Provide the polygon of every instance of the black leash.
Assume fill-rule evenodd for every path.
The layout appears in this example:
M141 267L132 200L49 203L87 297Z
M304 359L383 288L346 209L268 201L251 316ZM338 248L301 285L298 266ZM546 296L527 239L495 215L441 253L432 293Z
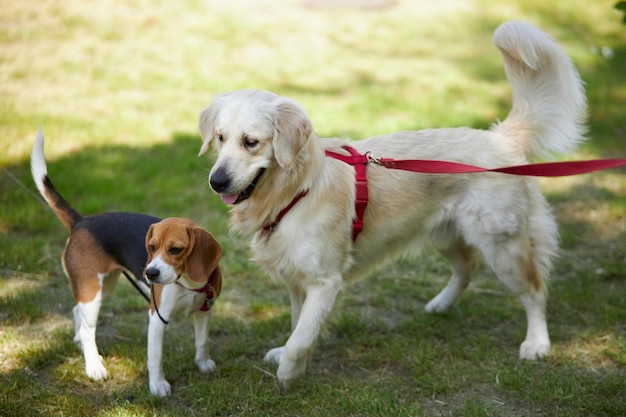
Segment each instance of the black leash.
M151 302L150 298L143 290L138 283L137 280L132 278L126 271L121 271L124 275L138 292L142 295L145 300L150 304ZM158 309L154 295L154 284L149 284L151 291L151 295L153 300L155 300L154 303L155 310L158 316L163 323L167 325L170 322L163 318Z
M143 297L149 303L150 303L150 299L149 297L138 284L137 280L133 279L126 271L121 271L124 275L134 287Z
M154 294L154 284L151 284L150 286L151 290L152 298L154 305L155 311L162 322L166 325L170 322L166 320L161 316L161 315L157 306L156 300Z

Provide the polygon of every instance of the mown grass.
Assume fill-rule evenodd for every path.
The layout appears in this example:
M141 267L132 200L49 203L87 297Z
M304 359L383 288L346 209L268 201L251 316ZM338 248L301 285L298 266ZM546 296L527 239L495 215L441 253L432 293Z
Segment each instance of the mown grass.
M496 118L504 118L510 106L510 92L498 53L489 41L497 24L512 18L530 20L559 38L578 66L587 85L590 105L590 141L572 158L626 156L626 78L626 29L610 2L456 0L443 2L401 1L385 9L311 8L299 1L271 2L266 0L158 2L135 0L118 3L91 1L5 2L0 9L0 358L0 415L141 416L149 415L490 416L618 416L626 409L626 176L624 170L541 182L559 220L563 250L553 272L548 315L553 344L552 356L535 364L519 362L516 352L525 332L524 312L518 302L483 267L452 313L434 316L422 314L424 304L444 286L449 272L445 263L428 249L421 258L401 261L346 289L341 305L313 357L307 376L289 392L281 391L273 375L276 370L260 361L266 349L283 343L289 334L288 300L284 289L268 280L248 258L246 242L228 231L226 207L208 189L205 178L212 159L198 159L197 114L217 93L240 88L264 88L293 97L307 108L320 136L345 135L360 138L396 130L459 125L486 127ZM173 396L163 400L151 397L146 383L146 304L124 280L102 308L97 341L111 375L104 383L86 379L81 352L72 342L71 309L74 302L59 262L67 232L37 196L28 168L28 156L39 125L44 129L49 172L59 190L84 214L118 209L192 218L216 234L224 249L224 291L215 309L211 348L219 373L211 376L200 374L194 366L191 323L169 326L164 366L173 388Z

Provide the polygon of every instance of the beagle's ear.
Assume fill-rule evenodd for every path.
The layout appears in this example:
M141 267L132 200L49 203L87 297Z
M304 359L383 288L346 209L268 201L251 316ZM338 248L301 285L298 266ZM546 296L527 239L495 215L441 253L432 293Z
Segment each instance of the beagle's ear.
M189 228L191 250L185 261L185 268L190 279L200 282L206 280L211 272L217 267L222 254L221 248L219 244L212 234L200 227Z
M286 170L290 170L293 166L299 153L312 133L312 124L305 111L296 103L281 96L272 116L272 121L275 132L272 143L275 157L280 167Z
M149 243L153 235L153 231L156 224L152 224L149 229L146 235L145 242L145 247L147 254L147 258L146 265L150 263L152 260L152 254L150 250L149 249Z

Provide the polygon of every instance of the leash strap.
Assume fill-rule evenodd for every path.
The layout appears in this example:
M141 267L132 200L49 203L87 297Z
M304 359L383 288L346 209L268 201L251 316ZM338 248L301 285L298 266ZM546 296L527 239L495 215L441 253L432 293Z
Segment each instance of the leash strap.
M506 167L489 169L471 165L453 162L428 160L396 160L389 158L378 158L370 157L370 162L383 166L390 169L396 169L419 173L436 174L474 173L489 172L494 172L522 176L549 177L555 177L576 175L590 173L592 172L626 166L626 159L605 159L540 163Z
M151 289L151 295L154 305L155 311L160 320L166 325L169 324L169 321L163 318L163 316L161 315L157 305L156 304L156 299L154 293L154 284L152 284L150 285Z
M143 297L149 303L150 303L150 299L149 297L138 284L137 280L133 279L126 271L122 271L123 274L133 286Z

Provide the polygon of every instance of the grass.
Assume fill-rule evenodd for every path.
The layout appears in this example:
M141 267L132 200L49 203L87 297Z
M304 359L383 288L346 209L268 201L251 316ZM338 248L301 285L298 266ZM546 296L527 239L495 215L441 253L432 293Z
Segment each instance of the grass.
M289 334L288 296L249 260L246 242L228 231L226 207L208 189L205 178L212 159L198 159L197 115L216 93L241 88L263 88L293 97L307 108L319 135L360 138L396 130L461 125L485 127L508 112L511 96L499 55L489 40L498 23L513 18L532 21L560 39L586 81L590 107L590 141L573 158L626 157L626 123L622 114L626 100L626 27L611 2L454 0L445 2L399 1L393 7L371 10L304 7L301 1L270 2L266 0L154 2L146 0L81 2L52 0L44 2L5 2L0 11L0 303L0 415L127 416L167 415L341 416L619 416L626 408L626 172L622 170L540 182L559 219L563 249L553 272L548 315L553 344L552 356L537 363L521 363L516 352L526 329L520 304L483 267L452 313L434 316L422 314L423 306L446 284L447 265L428 249L421 258L403 260L345 289L340 308L315 352L306 377L288 392L282 392L273 376L275 369L260 361L267 348L283 343ZM212 354L218 365L217 375L205 376L195 368L191 323L169 326L164 365L174 393L169 399L153 399L147 387L146 355L147 305L123 279L101 311L97 341L111 377L105 382L93 382L84 375L82 354L72 341L71 309L74 302L59 260L68 233L38 197L29 173L28 157L38 126L44 128L49 173L60 191L83 213L123 210L192 218L214 233L224 247L224 291L216 307L211 334Z

